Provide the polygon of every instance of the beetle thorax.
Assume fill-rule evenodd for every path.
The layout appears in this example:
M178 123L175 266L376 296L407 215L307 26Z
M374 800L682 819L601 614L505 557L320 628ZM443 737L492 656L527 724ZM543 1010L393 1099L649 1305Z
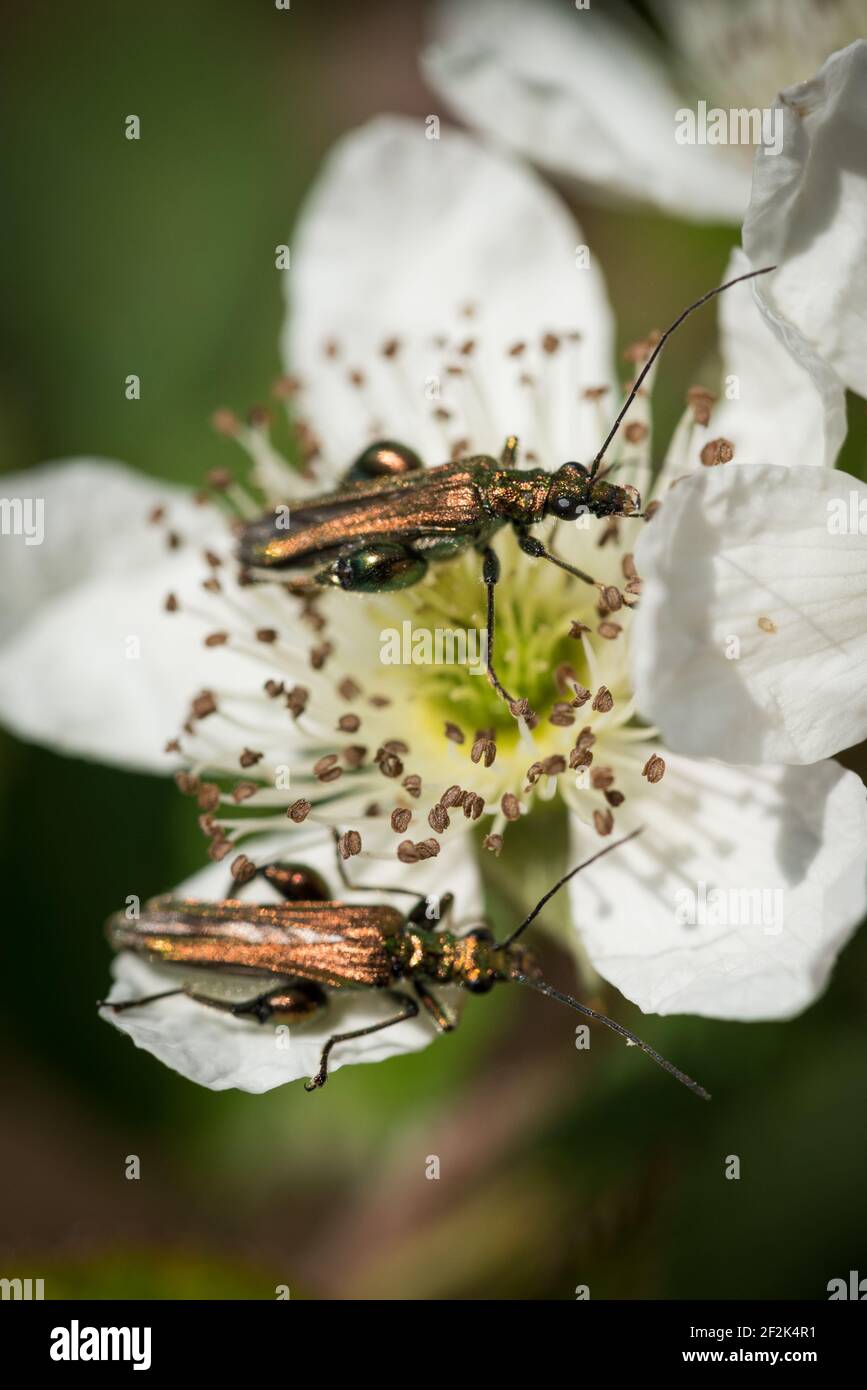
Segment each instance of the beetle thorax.
M550 483L550 476L543 470L498 469L484 485L485 503L491 514L497 518L519 523L533 524L543 519L546 500Z

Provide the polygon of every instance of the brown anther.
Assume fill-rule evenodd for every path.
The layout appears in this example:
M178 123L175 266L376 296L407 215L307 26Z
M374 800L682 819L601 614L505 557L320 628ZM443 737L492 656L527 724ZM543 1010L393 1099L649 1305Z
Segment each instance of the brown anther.
M428 823L433 831L441 833L449 827L450 823L450 819L447 810L441 803L437 803L431 809L428 815Z
M656 499L646 504L644 511L645 519L649 521L657 512L662 504L660 500Z
M500 802L502 813L508 821L516 821L519 817L521 813L521 803L518 798L512 793L505 793L502 797Z
M641 422L636 421L625 426L624 434L627 441L634 444L642 442L649 434L648 426Z
M491 833L484 838L482 847L497 856L501 853L503 846L503 835L496 833Z
M575 713L569 702L555 702L549 717L549 722L556 727L570 727L575 721Z
M467 819L477 820L481 815L485 806L484 798L472 792L467 792L462 803L463 813Z
M265 755L261 752L247 748L245 748L240 755L239 760L240 766L245 769L256 765Z
M222 827L215 820L213 814L209 812L205 812L196 819L201 832L207 837L212 838L216 836L222 837L223 833Z
M591 697L591 692L580 684L576 683L573 687L574 691L574 697L571 703L574 708L581 708Z
M523 718L527 722L534 718L534 714L526 697L522 697L509 703L510 713L517 719Z
M211 417L211 424L216 432L226 437L236 437L240 429L240 421L234 412L226 408L222 408L215 411ZM216 486L208 475L208 480L212 487Z
M596 737L590 726L585 726L580 732L576 740L575 747L580 750L590 749L596 742Z
M614 707L614 700L609 689L603 685L599 687L593 700L591 708L600 713L608 713Z
M597 790L607 790L613 786L615 779L614 771L609 767L602 766L594 768L591 774L590 779L592 787Z
M642 775L652 784L658 783L662 778L666 769L666 765L664 761L660 756L653 754L647 761L642 771Z
M465 736L462 730L458 726L451 722L447 721L444 726L446 738L457 744L463 744L465 741Z
M337 780L342 774L342 770L338 765L338 754L328 754L317 760L312 769L314 775L319 781L328 782Z
M639 578L636 577L628 582L626 589L627 594L636 596L641 594L643 587L643 581Z
M527 780L530 785L534 785L542 775L543 769L541 761L535 761L528 769L526 775Z
M590 627L583 623L577 620L572 620L569 633L569 638L579 639L582 635L591 631Z
M440 844L435 838L431 837L417 843L415 847L420 861L438 856L440 852Z
M179 753L181 750L181 746L179 741L176 737L167 741L164 747L164 751L166 754Z
M176 595L173 593L169 593L166 597L164 604L165 611L171 613L178 611L179 607L179 602Z
M601 385L603 386L589 387L584 389L582 393L583 399L588 400L599 400L609 393L609 386Z
M366 746L360 745L349 745L342 750L341 755L346 766L351 769L361 766L365 761L367 754L367 750Z
M339 718L337 726L338 730L342 732L351 733L357 732L360 727L361 723L359 716L352 714L345 714Z
M271 390L274 398L282 400L294 398L302 391L302 381L296 376L287 374L278 378L273 384Z
M362 841L360 833L354 829L346 832L338 838L337 847L340 857L344 860L359 855L362 848Z
M174 776L175 783L183 795L193 795L198 792L200 784L200 779L187 771L178 771Z
M624 577L628 580L634 580L638 578L637 570L635 564L634 557L631 553L627 553L622 556L621 564Z
M236 784L231 793L232 800L237 804L247 801L259 792L260 788L256 783L249 781L241 781Z
M618 790L614 789L606 789L604 792L605 799L611 807L617 808L624 802L625 798L624 794Z
M392 812L390 820L391 827L394 832L402 835L408 828L412 818L412 814L410 810L406 808L398 807Z
M598 635L607 640L615 640L622 632L622 625L612 621L606 620L599 624L597 629Z
M309 690L302 686L296 686L286 693L286 705L294 718L298 718L306 709L309 699Z
M400 758L395 753L380 749L375 758L382 776L389 778L397 778L404 772L404 765Z
M348 380L351 385L356 388L364 387L366 379L364 373L358 369L353 369L348 372Z
M214 839L209 847L208 852L209 858L214 861L218 862L224 859L232 849L232 842L227 838L223 839Z
M216 491L225 491L233 485L233 478L229 470L222 468L210 470L206 475L206 481L209 487Z
M589 767L593 761L593 754L589 748L576 747L571 750L569 757L569 765L570 769L575 770L585 767Z
M219 580L213 576L201 582L201 586L204 591L215 594L222 592L222 587Z
M312 803L308 800L300 797L289 806L286 813L288 818L298 825L306 820L312 809Z
M232 862L230 869L234 883L243 884L252 880L256 873L256 865L243 853L237 856Z
M473 763L484 762L484 767L489 768L496 759L496 743L492 738L481 735L474 740L471 751L471 759Z
M216 712L217 708L217 702L212 692L205 690L195 697L191 705L191 716L195 719L201 720Z
M284 683L275 679L269 679L264 684L264 689L267 695L272 699L277 697L284 693Z
M404 840L397 846L396 853L398 859L404 863L417 863L420 857L416 848L412 841L408 840Z
M558 349L560 345L560 339L555 333L546 332L541 341L541 345L544 352L549 355L555 353Z
M522 341L518 341L511 346L508 350L508 355L516 358L522 356L526 349L526 343Z
M399 339L395 338L389 338L382 346L381 351L384 358L391 359L397 356L401 345Z
M562 663L555 669L554 676L555 685L557 689L565 694L573 687L577 681L577 675L573 666L568 663Z
M757 620L758 627L765 633L772 634L777 632L777 628L773 620L766 616L760 616Z
M311 668L315 670L319 670L323 668L326 661L333 651L333 645L329 642L325 642L310 649L310 660Z
M613 828L614 822L614 818L610 809L603 810L596 810L593 814L593 819L596 830L599 835L604 837L610 834Z
M452 462L456 462L465 457L469 449L469 441L466 439L459 439L451 446L450 453L450 458Z
M356 698L361 692L361 687L351 677L346 677L338 684L337 689L340 696L347 701L351 701Z
M402 781L402 785L409 795L416 799L420 796L422 788L422 782L421 777L417 774L409 774Z
M723 438L717 438L705 444L700 453L700 462L706 467L721 465L729 462L734 456L734 447L731 442Z
M224 631L217 631L206 636L203 644L207 647L214 647L224 645L229 641L229 634Z
M369 697L368 703L375 708L384 708L389 706L392 702L390 697L377 694L374 694Z
M556 754L543 759L541 764L543 774L550 776L555 776L559 775L565 771L567 765L566 760L562 755Z
M159 525L165 518L166 510L164 505L158 504L151 509L147 516L147 523L153 525Z
M471 356L474 352L476 347L476 343L474 339L466 339L460 346L459 351L462 356Z
M220 790L216 783L202 783L198 789L197 794L197 803L200 809L204 811L212 811L216 809L220 802Z
M686 398L688 404L692 411L694 422L702 426L707 426L709 422L713 405L717 398L713 393L701 386L695 386L688 389Z
M457 784L453 784L443 793L440 799L440 805L447 809L461 805L465 797L466 793Z
M608 612L616 612L622 607L622 594L618 587L613 586L600 586L600 594L601 600Z

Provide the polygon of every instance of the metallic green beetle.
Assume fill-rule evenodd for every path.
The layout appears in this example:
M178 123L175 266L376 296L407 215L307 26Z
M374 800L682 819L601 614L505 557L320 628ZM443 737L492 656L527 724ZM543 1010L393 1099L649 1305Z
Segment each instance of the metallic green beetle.
M213 901L159 897L146 904L136 921L119 912L109 919L106 932L115 951L129 950L176 971L179 985L156 994L99 1005L118 1014L171 996L184 996L250 1021L300 1023L327 1006L329 993L371 989L390 996L396 1011L378 1023L332 1036L323 1045L318 1072L305 1084L310 1091L327 1083L329 1056L336 1045L388 1028L417 1015L423 1006L441 1033L453 1030L457 1022L437 998L437 988L454 984L474 993L486 993L499 982L524 984L607 1026L642 1051L702 1099L710 1099L705 1089L626 1027L546 983L531 953L517 942L555 892L577 873L641 832L637 830L601 850L563 876L507 938L496 944L487 928L460 935L429 925L426 899L422 896L406 916L389 905L348 904L332 900L318 872L300 864L263 864L256 870L280 892L284 902L265 904L231 898ZM249 978L253 994L244 1003L229 1003L216 988L183 982L192 969ZM391 887L378 891L416 896L409 890ZM451 894L443 896L441 910L446 913L451 903ZM350 885L338 855L341 877Z
M499 462L484 454L426 469L415 451L387 440L372 444L357 458L336 490L289 507L280 507L243 527L238 558L252 578L275 570L292 574L312 570L307 584L335 587L359 593L379 593L413 586L425 575L430 562L449 560L472 546L483 556L482 578L487 590L487 676L495 689L517 714L527 710L503 688L494 668L495 592L500 566L490 541L498 530L510 524L526 555L551 562L587 584L602 586L590 575L552 554L530 529L548 518L569 521L588 513L598 518L641 517L641 499L636 489L608 482L599 472L604 455L667 338L693 310L732 285L766 272L760 269L713 289L683 311L656 343L590 468L578 462L567 462L554 471L514 468L518 439L509 437Z

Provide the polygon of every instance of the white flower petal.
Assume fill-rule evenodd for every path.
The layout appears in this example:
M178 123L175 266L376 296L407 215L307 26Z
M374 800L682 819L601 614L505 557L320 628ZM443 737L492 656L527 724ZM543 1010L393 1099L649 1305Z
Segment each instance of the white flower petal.
M860 778L830 761L803 768L737 768L668 755L664 779L629 801L633 821L646 827L642 835L578 876L570 886L574 918L595 969L646 1012L679 1013L748 1021L791 1017L811 1004L823 992L835 960L867 909L867 798ZM575 855L587 854L586 832Z
M257 1094L317 1072L322 1046L332 1034L363 1027L394 1015L395 1001L376 991L331 991L327 1009L298 1025L255 1024L180 995L116 1015L104 1009L101 1016L133 1039L134 1043L189 1079L214 1090L236 1088ZM481 914L483 898L470 837L461 837L440 858L406 868L393 859L386 864L353 860L347 865L352 879L375 880L425 895L455 893L455 920L459 922ZM389 898L381 891L348 893L336 884L333 842L313 826L294 831L288 852L285 839L258 841L245 849L256 862L267 862L272 853L320 870L339 899L355 902L390 902L405 912L412 901L403 895ZM336 1046L329 1061L330 1074L349 1063L378 1061L425 1047L438 1035L423 1009L419 1016L388 1029ZM184 979L195 980L199 988L207 988L203 973L154 964L125 951L114 960L111 1003L178 987ZM177 889L179 896L218 897L228 891L230 872L224 864L209 866ZM222 998L229 989L233 1000L250 999L262 990L261 984L242 977L220 975L218 985ZM243 896L256 901L280 901L276 893L257 879L244 890ZM450 1009L460 1008L460 992L451 989L437 992Z
M471 6L453 1L437 6L432 44L422 60L426 77L459 116L471 126L556 173L574 179L610 199L639 201L689 219L738 221L749 198L749 165L728 148L680 144L675 140L676 113L685 104L671 86L648 31L622 13L615 24L594 6L584 10L560 11L549 5L508 0L476 0Z
M202 628L179 613L167 615L162 606L169 591L197 582L202 565L200 547L208 543L214 528L214 511L195 507L189 494L111 463L84 461L50 465L4 479L5 496L44 500L44 541L28 547L21 536L5 537L0 551L7 616L0 641L0 716L17 735L73 754L151 771L169 770L175 763L163 750L166 739L174 734L202 678L191 657L201 651ZM181 549L169 550L164 529L148 524L148 513L157 504L167 504L167 519L185 537ZM226 652L209 653L208 674L226 679L238 661Z
M683 481L670 492L638 543L635 559L645 584L634 627L634 677L639 706L678 751L736 762L813 762L867 737L867 485L838 471L808 468L732 468L729 464Z
M697 431L697 453L707 438L720 436L733 442L736 463L803 464L833 465L846 434L845 394L838 378L812 350L797 331L779 320L759 297L760 279L736 286L719 297L720 346L724 371L723 396L706 431ZM742 250L734 250L723 280L727 281L749 271L750 265Z
M777 264L780 269L758 290L769 306L796 328L819 355L827 360L847 386L867 396L867 354L863 351L867 329L867 41L860 40L828 59L814 79L786 89L776 103L783 114L783 149L777 156L756 153L752 195L743 230L743 246L754 265Z
M508 434L519 434L522 446L556 462L587 456L599 435L597 407L580 399L579 387L611 384L612 322L602 279L592 256L587 267L575 264L582 237L562 203L534 175L446 126L435 141L426 139L424 122L382 117L339 141L310 197L293 241L292 268L287 277L290 311L284 333L284 358L306 384L302 404L333 466L345 467L376 434L398 439L418 449L427 463L441 462L461 436L477 449L499 451ZM537 374L526 357L541 352L541 337L549 331L582 335L545 358L544 400L519 377ZM401 344L395 357L383 357L383 344L396 337ZM532 351L518 359L507 351L520 340ZM339 345L338 357L327 359L322 346L331 339ZM348 383L351 369L363 372L363 386ZM448 422L433 418L439 408L449 409ZM475 343L471 353L457 350L468 339ZM460 317L472 305L472 317Z

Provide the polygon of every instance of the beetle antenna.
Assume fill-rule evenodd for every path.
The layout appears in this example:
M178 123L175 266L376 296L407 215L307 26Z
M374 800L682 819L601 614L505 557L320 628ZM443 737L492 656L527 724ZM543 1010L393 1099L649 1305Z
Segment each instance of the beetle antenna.
M735 285L775 270L777 266L769 266L739 276L724 284L709 291L686 308L663 333L636 379L627 398L594 461L590 470L590 478L595 479L600 463L649 371L667 340L689 315L712 298Z
M562 1003L591 1019L604 1025L625 1039L630 1046L636 1046L661 1067L701 1098L705 1100L711 1100L710 1092L669 1061L632 1031L616 1021L586 1005L571 996L556 989L543 980L520 974L514 974L509 977L514 982L529 986L537 991Z
M644 827L639 827L629 834L599 850L593 855L567 872L547 891L521 923L505 940L497 944L496 949L504 949L513 943L535 919L546 904L559 890L567 882L581 871L607 854L625 844L642 833Z

